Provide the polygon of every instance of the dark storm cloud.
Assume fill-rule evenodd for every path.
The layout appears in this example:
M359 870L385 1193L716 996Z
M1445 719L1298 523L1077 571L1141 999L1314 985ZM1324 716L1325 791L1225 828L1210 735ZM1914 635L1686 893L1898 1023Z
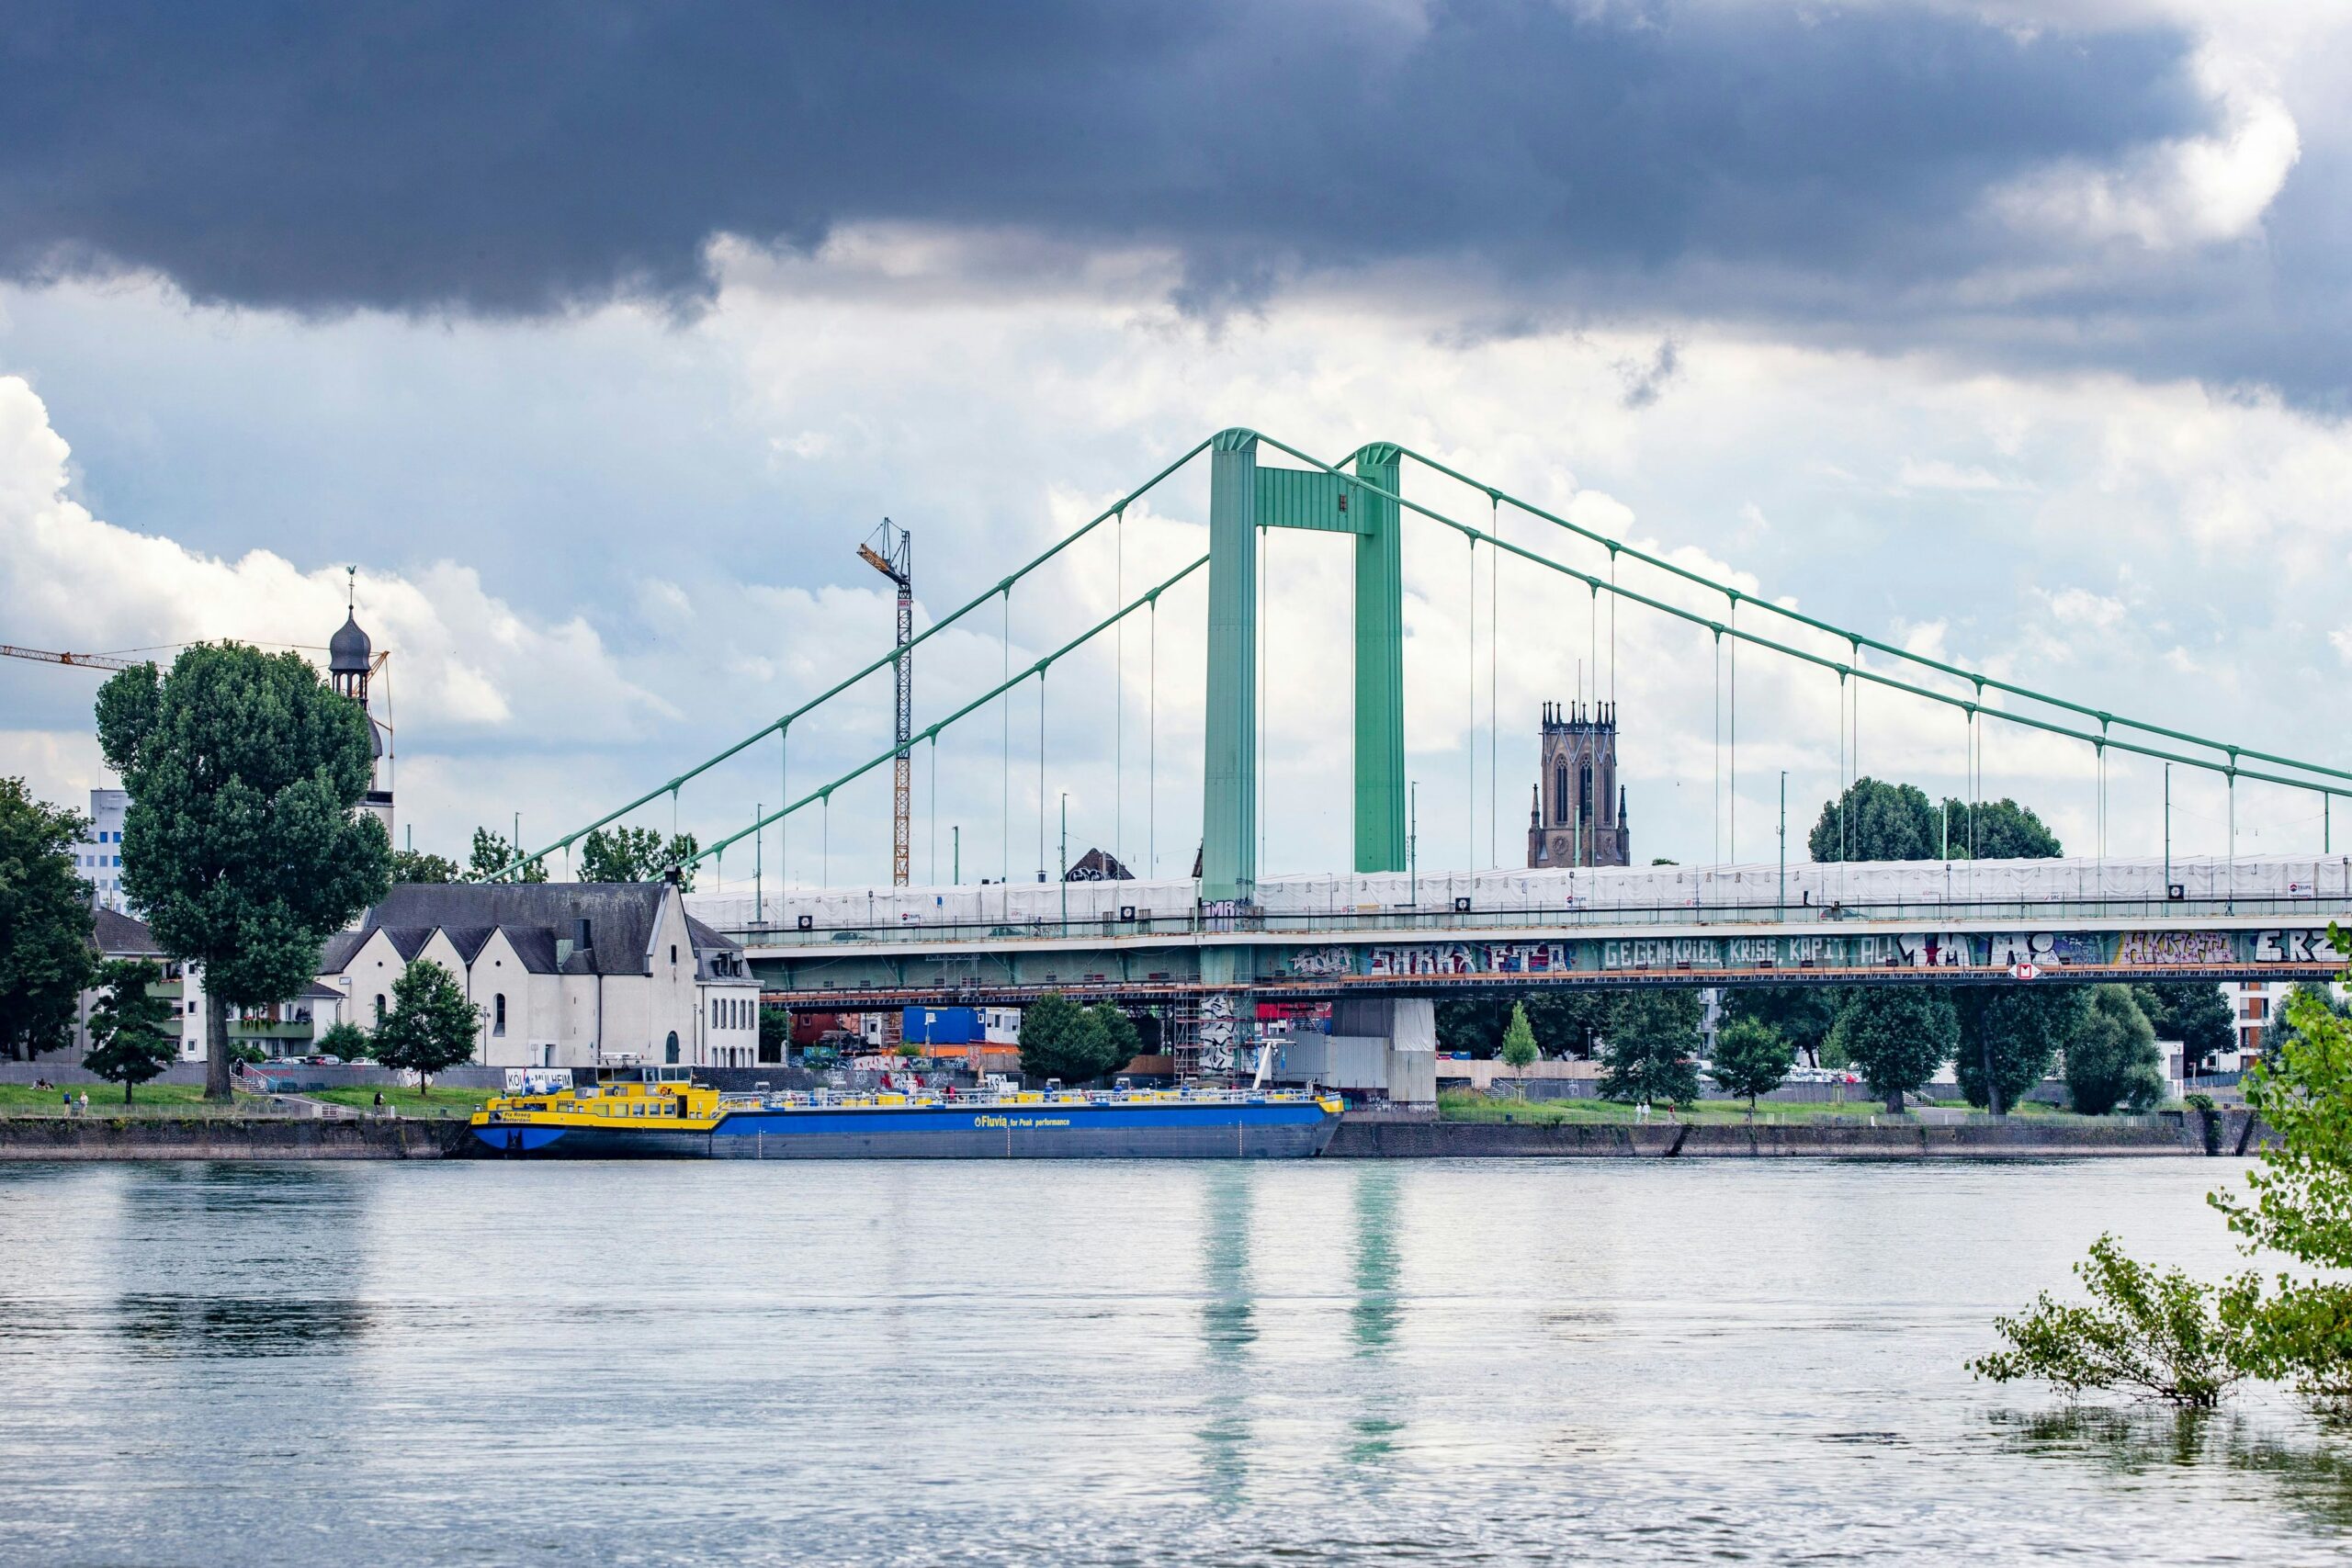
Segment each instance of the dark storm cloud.
M19 7L0 35L0 266L20 279L119 265L161 270L198 299L321 311L359 306L530 314L624 292L691 299L707 287L700 252L715 231L804 247L847 220L1014 226L1085 245L1155 243L1182 254L1192 304L1252 299L1288 273L1415 259L1475 265L1510 288L1634 299L1663 274L1818 277L1874 289L1951 276L1986 258L1963 214L1990 185L2056 156L2101 159L2205 124L2180 37L2156 32L2015 34L1946 13L1892 9L1450 4L1418 19L1345 4L1054 1L1040 5L472 3L325 6L163 3Z

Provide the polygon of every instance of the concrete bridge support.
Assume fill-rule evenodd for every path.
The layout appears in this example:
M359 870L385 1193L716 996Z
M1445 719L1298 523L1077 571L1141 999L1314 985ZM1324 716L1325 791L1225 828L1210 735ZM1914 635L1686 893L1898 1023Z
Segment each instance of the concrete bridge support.
M1434 1001L1424 997L1340 1000L1333 1006L1332 1043L1335 1053L1343 1049L1342 1042L1377 1042L1382 1048L1386 1091L1392 1105L1434 1105L1436 1099Z

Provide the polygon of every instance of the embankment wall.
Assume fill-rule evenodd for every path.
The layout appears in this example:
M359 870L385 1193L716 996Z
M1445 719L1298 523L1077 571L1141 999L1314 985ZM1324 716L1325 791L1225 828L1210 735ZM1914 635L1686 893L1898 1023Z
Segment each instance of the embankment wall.
M224 1117L107 1117L96 1111L85 1117L23 1117L0 1120L0 1161L165 1159L416 1159L460 1156L471 1147L467 1122L458 1121Z
M2245 1112L2216 1112L2211 1150L2201 1119L2193 1113L2106 1126L2079 1123L2053 1125L2023 1120L1949 1125L1674 1124L1562 1123L1552 1125L1389 1119L1343 1121L1325 1157L1388 1158L1496 1157L1823 1157L1894 1159L1943 1158L2047 1158L2090 1156L2194 1156L2251 1153L2268 1129L2251 1126Z

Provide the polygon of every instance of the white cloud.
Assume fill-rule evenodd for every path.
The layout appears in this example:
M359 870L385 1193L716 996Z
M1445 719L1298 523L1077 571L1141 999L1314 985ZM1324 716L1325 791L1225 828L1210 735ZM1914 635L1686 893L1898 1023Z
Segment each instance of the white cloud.
M2198 57L2195 74L2222 123L2212 135L2176 140L2139 153L2120 167L2073 161L2039 170L1996 191L1989 201L1995 214L2017 229L2076 243L2131 241L2154 252L2240 239L2252 231L2284 185L2302 149L2297 125L2266 66L2252 59L2208 46Z

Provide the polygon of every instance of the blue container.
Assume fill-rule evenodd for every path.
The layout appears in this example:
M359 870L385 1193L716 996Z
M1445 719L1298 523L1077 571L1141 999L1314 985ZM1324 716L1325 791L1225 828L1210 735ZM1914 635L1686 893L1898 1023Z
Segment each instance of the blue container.
M983 1027L978 1010L970 1007L908 1007L903 1011L902 1032L906 1043L921 1045L967 1045L984 1039Z

